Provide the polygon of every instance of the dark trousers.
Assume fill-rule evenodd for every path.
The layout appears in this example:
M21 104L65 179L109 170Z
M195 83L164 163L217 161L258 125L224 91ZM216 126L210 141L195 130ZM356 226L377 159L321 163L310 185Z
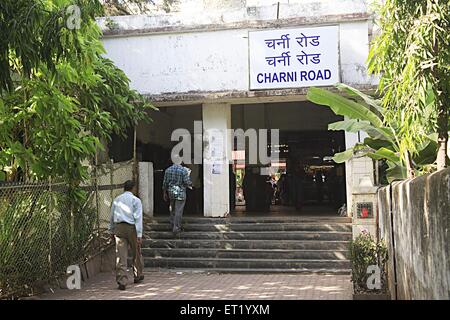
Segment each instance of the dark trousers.
M186 199L182 200L180 200L170 199L170 208L169 206L170 212L170 221L173 231L173 232L177 232L181 230L181 224L183 212L186 201Z

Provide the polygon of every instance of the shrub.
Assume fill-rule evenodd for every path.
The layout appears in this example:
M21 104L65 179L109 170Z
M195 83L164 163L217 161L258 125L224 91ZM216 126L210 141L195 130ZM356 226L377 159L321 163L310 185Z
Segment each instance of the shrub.
M379 267L381 272L381 291L386 292L386 276L385 267L388 257L387 247L384 242L376 242L368 232L363 232L355 238L357 239L350 242L350 257L352 264L352 280L355 292L370 292L377 291L376 289L370 290L367 285L368 277L372 274L368 270L369 266L375 265Z

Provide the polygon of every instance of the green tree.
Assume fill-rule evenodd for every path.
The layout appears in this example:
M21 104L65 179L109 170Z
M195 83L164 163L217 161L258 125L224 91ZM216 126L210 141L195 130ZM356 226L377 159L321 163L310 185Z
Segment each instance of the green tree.
M105 51L100 40L101 32L95 21L95 16L102 14L102 6L98 1L86 0L1 0L0 5L0 28L2 32L0 40L0 179L45 179L51 177L63 178L75 188L87 175L86 160L92 160L98 148L102 147L100 140L108 141L113 133L124 135L127 128L136 125L138 121L148 119L147 110L152 107L135 91L130 89L127 76L104 56Z
M400 152L401 157L406 165L409 177L414 176L414 165L413 158L418 152L431 133L437 133L439 146L436 161L438 170L446 167L449 124L449 114L448 110L450 87L450 0L384 0L377 9L378 24L380 28L380 34L374 38L369 56L369 71L380 74L379 92L382 97L383 115L386 123L397 123Z
M106 14L112 16L123 15L144 14L148 14L148 13L162 10L167 13L171 11L173 5L181 0L100 0L103 5L105 9Z
M333 160L337 163L345 162L356 155L361 156L367 156L375 160L385 160L387 167L385 174L388 182L407 177L406 167L400 156L400 136L403 132L396 123L391 123L384 121L383 112L380 100L363 93L356 89L344 84L337 84L336 87L342 92L336 93L325 89L312 87L308 90L307 99L317 104L327 106L336 114L347 117L344 120L329 124L328 130L343 130L354 133L362 131L368 135L363 142L343 152L334 155ZM437 150L437 134L429 134L423 144L417 147L417 153L412 156L414 174L420 174L432 171L431 165L435 162Z

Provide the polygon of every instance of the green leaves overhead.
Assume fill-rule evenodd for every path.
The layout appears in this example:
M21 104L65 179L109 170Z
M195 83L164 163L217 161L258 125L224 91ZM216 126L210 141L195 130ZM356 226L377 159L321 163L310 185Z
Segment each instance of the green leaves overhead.
M410 177L445 167L449 159L446 155L450 120L449 113L450 77L450 1L444 0L410 1L387 0L375 3L377 22L380 32L374 37L368 59L368 71L380 76L378 94L381 98L377 99L345 84L336 85L343 95L319 88L311 88L308 92L307 99L313 102L330 107L338 115L346 116L346 119L329 125L329 130L345 130L349 132L364 131L370 136L363 141L368 150L363 154L377 160L385 160L388 166L387 173L389 180ZM335 155L335 161L345 161L351 155L348 151Z
M437 166L439 170L445 167L446 154L446 145L448 141L448 133L450 82L450 4L448 0L405 1L393 0L386 0L378 4L376 18L380 31L372 43L368 59L368 72L380 74L379 92L382 96L383 115L387 123L396 124L398 128L397 132L402 155L417 155L423 144L427 142L429 134L438 133L440 146L438 153Z
M124 135L128 128L134 126L141 120L148 120L147 110L153 108L138 93L130 88L128 77L109 60L103 57L105 51L100 40L101 32L93 17L102 11L99 1L83 0L72 1L66 0L1 0L0 5L0 24L8 27L0 40L0 171L10 180L27 177L40 179L61 177L75 185L87 177L86 160L92 160L97 148L101 148L100 139L107 141L113 133ZM81 8L80 29L71 29L67 27L68 5L76 4Z

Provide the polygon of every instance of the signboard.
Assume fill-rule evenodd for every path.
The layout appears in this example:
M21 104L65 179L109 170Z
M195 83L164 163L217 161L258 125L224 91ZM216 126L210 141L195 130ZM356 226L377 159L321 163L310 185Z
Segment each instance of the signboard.
M338 26L325 26L327 27L283 29L264 31L255 31L249 32L250 85L250 90L282 88L288 88L331 85L339 82Z

